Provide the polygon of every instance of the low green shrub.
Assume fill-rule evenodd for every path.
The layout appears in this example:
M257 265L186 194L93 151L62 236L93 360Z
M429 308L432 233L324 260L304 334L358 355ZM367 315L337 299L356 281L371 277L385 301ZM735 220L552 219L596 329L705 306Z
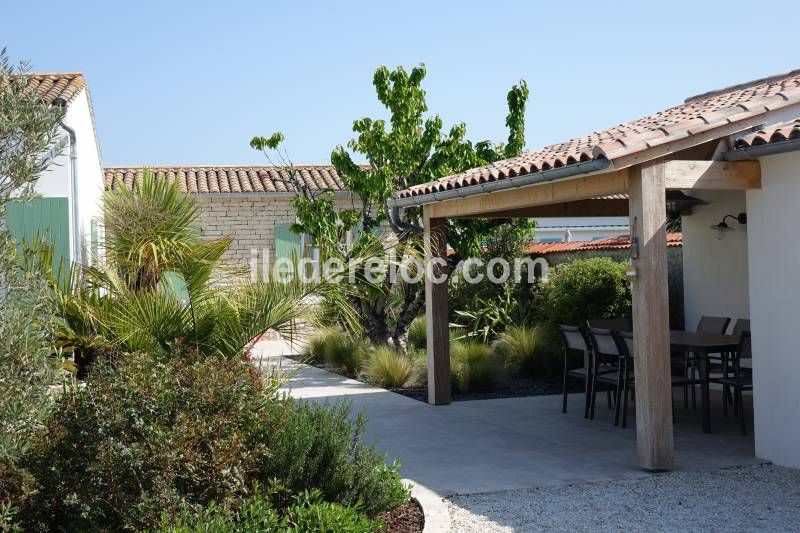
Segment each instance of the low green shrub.
M311 493L307 491L295 498L295 503L287 510L286 515L289 528L286 532L353 533L367 533L382 530L384 525L379 520L371 520L359 512L360 505L345 507L338 504L327 502L322 500L319 493Z
M286 401L277 403L278 412L272 415L279 423L279 430L273 430L268 436L272 455L257 471L259 480L277 480L280 486L273 484L274 498L286 505L293 495L315 488L319 490L325 500L349 506L360 504L367 515L372 516L405 502L410 496L408 488L402 484L398 469L400 464L386 465L382 454L363 443L366 418L360 413L353 421L348 403L324 404Z
M367 341L352 334L337 329L335 330L330 330L323 341L323 352L325 362L332 365L339 371L351 376L357 375L362 369L367 359L367 355L369 346Z
M461 391L472 391L485 390L491 387L500 380L500 366L488 345L472 340L451 342L451 370L454 388Z
M554 361L562 359L561 343L556 330L556 324L580 325L591 319L631 317L631 296L629 284L626 275L627 263L614 261L610 258L591 258L561 264L550 270L549 280L542 285L540 299L543 304L540 308L544 311L540 316L540 324L539 351L543 359Z
M577 325L585 323L589 319L601 319L623 317L629 317L631 312L631 293L626 274L627 263L614 261L609 258L591 258L558 265L550 272L546 290L546 299L547 317L555 324L560 323Z
M386 388L403 388L412 376L414 369L414 365L411 358L387 346L383 346L376 349L370 356L364 371L368 381L378 386Z
M85 387L66 393L27 453L25 464L36 483L37 491L21 511L27 529L54 530L147 530L179 515L186 505L205 506L215 502L231 508L260 488L266 488L271 505L281 514L291 505L293 496L317 488L323 500L348 506L361 503L363 511L371 517L408 499L408 490L401 483L396 467L385 466L383 455L363 443L364 417L350 421L348 404L327 405L297 402L275 396L275 384L266 381L247 361L192 357L187 354L166 360L131 354L110 363L95 364Z
M382 525L379 521L371 520L359 512L358 507L347 507L337 504L323 501L318 491L302 493L294 498L294 502L281 516L271 505L269 501L258 495L245 499L239 509L231 509L214 503L196 510L186 505L179 517L170 524L167 518L162 528L162 533L192 533L196 532L233 533L267 532L284 533L307 532L338 533L366 533L380 530Z
M526 326L511 326L498 336L492 347L495 355L502 364L507 372L513 375L522 374L536 374L540 375L551 369L545 368L541 361L537 361L537 329Z
M427 346L427 327L425 315L422 315L415 318L409 326L408 339L409 347L411 348L424 350Z
M207 505L197 507L189 505L184 505L176 519L165 514L162 518L161 533L195 533L199 532L218 533L228 532L239 533L267 531L271 532L285 531L288 526L286 519L280 516L269 501L260 496L253 496L243 500L237 509L227 508L214 502Z

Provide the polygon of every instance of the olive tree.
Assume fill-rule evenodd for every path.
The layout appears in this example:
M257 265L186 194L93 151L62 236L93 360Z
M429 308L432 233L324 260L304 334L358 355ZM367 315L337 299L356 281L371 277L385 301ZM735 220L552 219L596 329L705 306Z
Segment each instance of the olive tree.
M52 358L51 329L54 319L53 309L49 302L45 280L34 272L23 269L24 258L19 243L13 242L3 222L8 201L30 197L37 179L62 148L58 125L63 112L42 101L34 91L27 90L28 63L11 64L4 48L0 53L0 530L11 526L14 512L13 499L26 489L26 478L16 461L27 448L31 434L37 430L51 403L49 388L58 378L57 364Z

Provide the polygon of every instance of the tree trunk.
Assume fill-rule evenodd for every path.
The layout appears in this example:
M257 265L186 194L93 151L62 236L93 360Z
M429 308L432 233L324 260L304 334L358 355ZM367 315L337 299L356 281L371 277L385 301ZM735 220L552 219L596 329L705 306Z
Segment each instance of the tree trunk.
M423 283L412 285L408 284L404 286L404 298L403 305L397 318L394 330L392 334L392 341L396 349L404 354L407 353L408 333L409 327L412 321L418 316L424 307L425 299L425 292Z
M373 345L379 346L389 344L390 334L387 319L385 297L380 297L374 300L361 300L361 311L364 333Z

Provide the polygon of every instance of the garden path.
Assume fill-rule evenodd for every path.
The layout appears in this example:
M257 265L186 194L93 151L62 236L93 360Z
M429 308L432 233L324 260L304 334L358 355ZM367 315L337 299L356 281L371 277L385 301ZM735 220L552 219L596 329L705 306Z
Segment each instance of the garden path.
M368 419L366 439L388 454L389 459L398 458L402 464L401 474L441 495L468 494L587 482L644 478L652 475L636 467L634 440L636 430L614 427L608 410L600 408L595 421L583 419L581 395L571 395L569 414L561 414L561 396L545 396L456 402L447 406L434 406L282 357L295 351L280 339L260 343L254 353L262 364L280 364L293 375L283 389L293 397L317 401L350 401L355 412L363 411ZM680 409L680 421L675 427L676 462L678 471L696 471L759 463L754 454L752 437L741 437L735 420L715 416L714 434L703 434L696 413Z

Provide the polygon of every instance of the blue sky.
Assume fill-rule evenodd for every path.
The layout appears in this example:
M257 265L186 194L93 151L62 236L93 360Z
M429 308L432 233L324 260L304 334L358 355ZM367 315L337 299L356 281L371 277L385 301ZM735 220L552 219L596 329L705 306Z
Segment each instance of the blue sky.
M532 149L594 131L673 105L693 94L800 67L800 58L793 40L800 15L800 2L707 1L616 2L432 2L310 2L180 1L76 2L16 2L4 7L0 28L0 46L7 46L12 58L28 57L37 71L84 71L91 88L104 164L228 164L263 163L262 157L247 146L252 135L283 131L290 154L297 163L328 163L331 148L350 139L353 120L363 116L384 116L371 85L372 71L379 65L410 67L424 61L429 72L425 82L430 110L441 115L447 125L463 120L471 139L504 140L505 92L522 77L533 91L527 112L527 147Z

